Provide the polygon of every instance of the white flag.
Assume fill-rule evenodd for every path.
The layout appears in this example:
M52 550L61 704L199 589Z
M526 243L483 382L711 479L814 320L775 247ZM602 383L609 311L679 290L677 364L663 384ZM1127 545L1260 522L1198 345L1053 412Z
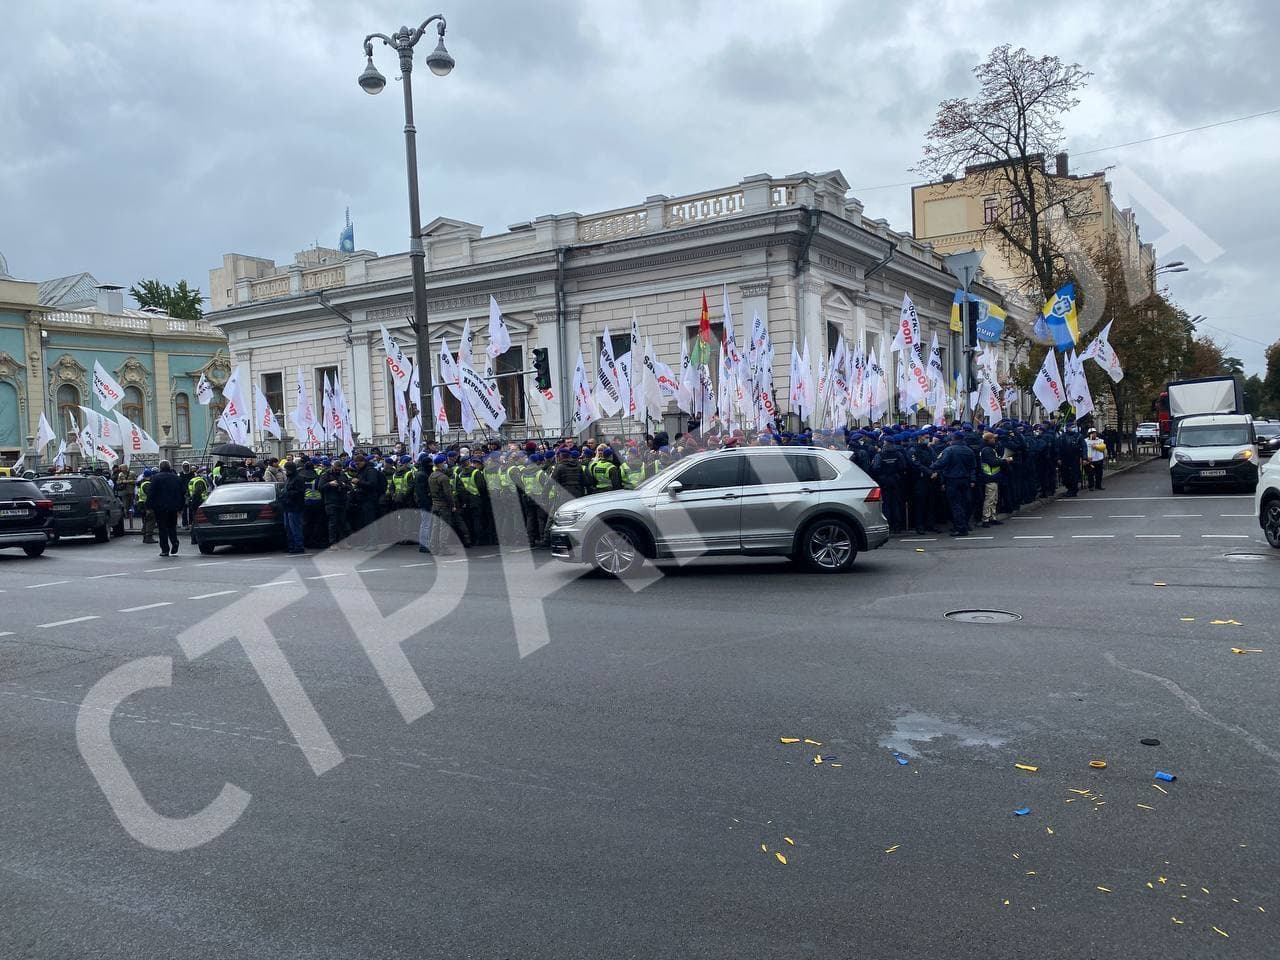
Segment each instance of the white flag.
M410 454L415 463L423 451L422 434L422 418L420 414L415 416L410 423L409 436L409 442Z
M938 384L941 383L945 386L946 377L941 358L936 330L931 337L928 365L928 375L931 388L936 391Z
M1066 367L1065 381L1069 400L1074 408L1077 419L1082 418L1091 413L1095 409L1087 379L1083 366L1083 362L1076 358L1072 350L1070 357L1065 361Z
M332 441L335 437L335 428L338 432L339 437L341 432L335 414L335 396L331 376L326 372L324 376L322 402L321 436L326 443Z
M20 476L25 464L25 450L19 456L10 469L11 469L11 475L15 477Z
M1114 348L1109 344L1109 334L1113 322L1108 322L1102 330L1081 356L1081 360L1094 359L1108 374L1114 382L1118 382L1124 377L1124 372Z
M92 387L105 411L110 411L123 397L123 388L107 372L95 358L94 362Z
M806 393L807 381L802 371L802 359L793 340L791 353L790 384L788 402L793 413L803 420L806 416L807 402Z
M276 439L280 439L281 431L276 415L271 409L268 401L260 386L255 384L255 407L257 416L256 423L259 433L269 434Z
M1046 353L1044 361L1034 381L1032 391L1048 413L1055 413L1066 399L1066 391L1059 373L1054 349L1050 348Z
M36 446L38 451L44 451L48 443L58 438L52 429L43 411L40 411Z
M195 394L199 404L207 406L212 400L214 396L214 387L203 372L196 386Z
M54 466L60 469L65 468L65 456L67 448L65 439L60 441L58 449L53 462Z
M879 362L873 348L868 359L869 411L869 419L874 422L880 421L888 410L888 387L883 368Z
M302 368L298 366L296 370L295 408L292 415L292 421L295 426L298 437L306 439L308 435L308 430L315 423L315 412L309 397Z
M383 342L386 364L395 384L397 392L403 393L409 386L411 370L410 363L398 344L392 337L384 326L379 325Z
M491 294L489 308L489 322L488 331L489 343L486 351L490 357L495 358L507 352L511 347L511 338L503 316L495 298Z
M133 455L160 454L160 448L157 442L143 429L137 424L124 417L122 413L116 410L115 415L116 422L123 436L123 448L127 465Z
M979 388L977 408L981 410L986 420L990 423L996 423L1004 417L998 392L989 380L983 380Z
M455 398L461 400L462 396L458 366L454 356L449 350L446 338L442 338L439 358L442 382Z
M688 349L687 338L682 338L682 346L681 359L678 382L680 388L676 395L678 407L685 413L690 414L694 413L694 404L693 400L698 382L697 374L692 365Z
M99 442L114 447L121 446L123 442L123 435L116 422L89 408L81 406L80 409L85 423L85 427L91 434L95 440L94 449Z
M920 344L920 328L918 316L915 306L908 295L904 293L898 328L890 349L895 352L908 351L913 348L918 348Z
M928 370L922 361L918 347L913 347L911 350L904 352L906 377L906 396L909 404L920 404L924 403L929 394L931 385Z
M623 400L621 392L620 375L613 355L611 339L607 325L604 329L601 346L596 381L595 399L598 410L605 416L614 416L622 410Z
M442 436L448 433L450 429L447 413L443 401L441 391L439 385L433 387L433 413L436 433Z
M355 448L354 437L353 418L345 397L340 375L334 383L335 409L339 416L341 421L339 425L340 433L335 435L335 439L340 439L342 449L349 454Z
M659 365L654 354L650 338L646 337L643 348L643 365L640 395L642 399L637 405L643 407L643 415L645 424L650 418L661 421L666 402L660 379ZM670 377L670 370L666 367L666 375Z
M580 350L575 367L573 379L574 407L571 422L574 434L582 434L589 426L599 418L585 369L582 351Z
M222 389L222 395L227 404L222 415L229 420L251 420L248 405L239 380L240 374L238 366L233 369Z

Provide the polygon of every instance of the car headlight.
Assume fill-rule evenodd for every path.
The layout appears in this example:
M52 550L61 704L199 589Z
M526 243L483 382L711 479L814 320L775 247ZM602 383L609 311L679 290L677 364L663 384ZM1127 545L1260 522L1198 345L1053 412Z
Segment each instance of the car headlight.
M1245 449L1238 452L1233 458L1235 460L1243 460L1245 461L1252 460L1254 456L1254 451L1251 449Z
M1192 462L1192 458L1188 455L1180 452L1179 453L1175 453L1174 458L1178 463L1188 463Z
M581 519L585 515L586 511L582 509L570 509L562 508L554 513L553 518L553 522L558 525L569 525L574 523Z

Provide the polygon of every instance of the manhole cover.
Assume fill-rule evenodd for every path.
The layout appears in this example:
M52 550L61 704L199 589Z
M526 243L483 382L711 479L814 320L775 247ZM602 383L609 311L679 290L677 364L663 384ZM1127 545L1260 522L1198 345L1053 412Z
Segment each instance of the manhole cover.
M1022 620L1021 615L1007 611L995 610L971 609L952 611L944 614L944 618L954 621L968 623L987 624L1015 622Z
M1264 562L1272 558L1270 555L1253 553L1224 554L1224 559L1231 562Z

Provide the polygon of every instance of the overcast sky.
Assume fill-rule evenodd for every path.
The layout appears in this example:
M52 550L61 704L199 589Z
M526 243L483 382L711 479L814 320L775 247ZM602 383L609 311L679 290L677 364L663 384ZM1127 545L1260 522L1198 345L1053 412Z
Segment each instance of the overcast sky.
M1191 271L1168 278L1172 296L1192 314L1207 314L1210 333L1253 372L1263 368L1263 345L1280 337L1276 298L1280 203L1274 184L1280 145L1280 113L1128 148L1083 152L1280 107L1280 8L1268 0L1127 4L1085 1L1050 7L1015 0L880 3L834 0L465 0L443 8L456 69L446 80L415 70L424 223L440 214L483 224L490 233L546 213L596 211L737 182L749 174L842 169L869 214L910 230L910 174L939 99L974 92L970 68L1003 41L1079 62L1094 73L1081 106L1065 120L1074 173L1110 167L1118 186L1137 184L1143 238L1157 242L1160 261L1186 260ZM0 246L15 276L39 280L81 271L127 286L141 278L186 279L208 291L208 272L229 250L287 261L304 246L335 245L349 205L359 245L385 254L407 248L401 97L389 49L379 46L374 58L391 83L376 99L358 90L362 37L438 11L401 0L30 0L6 4L0 46Z

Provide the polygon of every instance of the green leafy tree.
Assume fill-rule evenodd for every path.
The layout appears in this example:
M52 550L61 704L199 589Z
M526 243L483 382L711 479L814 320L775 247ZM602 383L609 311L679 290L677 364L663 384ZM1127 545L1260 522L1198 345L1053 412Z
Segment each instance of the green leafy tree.
M1265 416L1264 408L1265 384L1262 378L1256 374L1244 379L1243 386L1243 392L1245 412L1255 417Z
M203 316L203 296L199 288L191 288L185 280L180 280L176 286L165 284L156 279L142 280L130 288L129 292L141 309L150 307L164 309L171 317L198 320Z

